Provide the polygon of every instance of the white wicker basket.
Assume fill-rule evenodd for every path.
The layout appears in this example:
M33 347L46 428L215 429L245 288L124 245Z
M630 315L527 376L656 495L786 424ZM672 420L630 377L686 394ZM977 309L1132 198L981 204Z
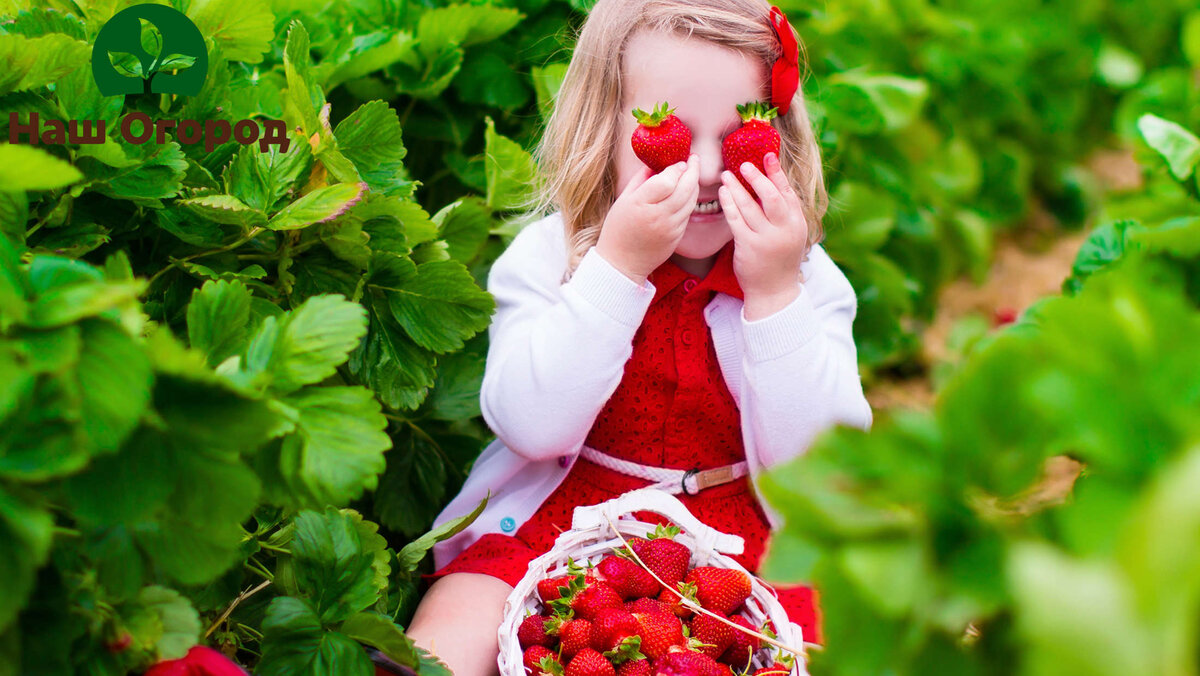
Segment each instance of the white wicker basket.
M597 505L578 507L573 512L572 529L562 533L549 551L531 562L525 575L509 596L504 607L504 618L498 632L500 650L498 660L501 676L526 676L517 630L523 619L540 605L535 588L539 580L567 573L568 557L580 565L599 562L606 554L621 546L621 541L613 532L610 520L625 538L633 536L646 537L656 526L634 519L632 513L640 511L651 511L666 517L683 531L675 539L694 552L689 566L710 566L747 571L728 555L742 553L745 544L740 536L722 533L701 522L673 495L657 489L640 489ZM751 574L752 592L743 614L756 626L761 626L769 617L775 626L778 641L785 645L803 649L802 627L787 618L786 612L769 587ZM771 666L775 649L765 645L753 658L754 668ZM804 658L797 655L793 676L808 676Z

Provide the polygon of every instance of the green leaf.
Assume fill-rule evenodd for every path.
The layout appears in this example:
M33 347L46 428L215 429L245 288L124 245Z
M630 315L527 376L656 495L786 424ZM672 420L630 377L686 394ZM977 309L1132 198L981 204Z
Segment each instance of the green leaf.
M524 76L512 67L510 55L500 47L491 49L481 48L472 54L465 62L457 77L453 80L453 86L459 97L465 103L489 106L508 111L514 111L523 107L530 101L531 93Z
M397 663L416 668L419 662L415 644L390 617L374 612L362 612L348 618L340 629L341 632L361 643L375 647Z
M140 426L136 429L116 455L95 458L86 470L67 479L65 486L74 513L81 523L93 525L135 524L153 519L156 511L164 505L174 491L178 473L172 445L163 443L159 433Z
M51 549L54 521L50 515L14 494L6 492L6 487L0 485L0 633L7 630L25 604L27 598L33 590L37 571L47 560Z
M396 320L417 344L436 353L444 353L460 349L466 339L485 329L495 308L495 302L491 295L479 288L463 264L457 261L432 261L418 266L409 261L401 261L389 270L392 274L387 278L373 278L370 284L388 292L388 303Z
M174 141L162 144L151 142L140 144L127 143L122 136L119 142L126 156L137 161L126 168L113 168L86 160L79 160L79 165L94 182L89 187L100 193L116 199L128 200L138 205L162 208L161 199L176 196L180 191L189 166L179 144ZM90 165L84 168L85 161Z
M207 281L200 289L193 291L192 299L187 308L187 327L190 346L204 354L208 365L213 368L230 356L241 352L249 338L250 324L250 292L241 282Z
M426 59L431 59L436 55L450 49L491 41L512 29L523 17L518 10L484 5L453 5L428 10L422 14L417 27L418 49Z
M309 298L279 322L276 330L274 321L268 319L254 336L248 349L246 366L253 371L267 371L272 377L272 390L278 393L289 393L304 385L318 383L334 373L337 366L343 363L367 331L365 311L360 304L350 302L339 294L325 294Z
M1189 177L1200 159L1200 139L1178 124L1151 114L1145 114L1138 119L1137 126L1143 137L1150 146L1166 159L1172 174L1181 181Z
M305 138L310 137L321 130L318 114L325 102L325 97L319 85L315 84L310 73L312 67L309 49L309 38L307 30L299 20L293 20L289 25L283 57L287 84L287 90L285 100L285 111L292 111L302 126Z
M112 315L112 310L137 307L139 295L145 290L146 281L140 279L129 282L110 282L70 284L57 287L43 294L31 307L28 323L31 327L48 328L72 323L84 318L103 314Z
M314 162L310 145L306 142L292 142L287 153L281 152L278 146L273 144L265 154L251 145L242 147L222 175L226 191L252 208L265 213L273 213L277 204L280 200L296 195L301 186L301 182L307 179Z
M410 33L388 29L357 35L348 36L344 47L321 61L314 73L316 80L328 91L347 81L362 77L398 62L402 62L414 67L418 65L416 59L416 40Z
M1193 68L1200 67L1200 11L1194 10L1185 16L1181 33L1181 39L1184 55Z
M284 439L281 455L281 471L293 495L301 504L316 505L330 504L335 505L345 504L359 496L366 489L373 489L385 467L383 454L391 445L391 440L385 432L386 420L370 390L360 387L309 387L282 400L297 411L296 431Z
M265 227L274 230L292 230L334 219L344 213L359 200L368 187L366 183L340 183L315 190L285 207L272 217Z
M149 586L142 589L135 602L153 615L156 639L152 642L159 660L171 660L183 658L190 648L198 643L202 628L199 615L191 602L172 589L159 586ZM133 627L129 627L136 638L141 638L138 631Z
M494 210L520 209L528 201L537 177L537 168L530 154L513 141L496 133L494 123L490 117L486 117L485 144L485 156L487 183L487 204Z
M923 80L888 74L879 74L856 71L846 71L829 77L830 87L826 104L832 117L837 120L837 124L857 133L868 134L896 131L908 125L920 112L929 94L928 84Z
M361 106L339 123L334 132L338 148L347 159L354 163L363 179L372 190L388 194L411 190L412 182L405 179L407 173L402 162L407 152L403 144L400 122L396 113L385 101L370 101Z
M262 55L270 49L270 44L274 36L274 16L268 3L264 0L193 0L188 8L188 16L204 36L213 40L227 60L257 63L262 62Z
M464 59L463 49L453 48L438 54L423 68L412 67L402 63L394 64L390 70L396 74L396 92L402 94L406 94L418 99L433 100L439 98L460 70Z
M371 676L374 668L363 647L345 634L325 630L312 606L304 600L291 597L278 597L270 603L263 624L262 658L256 670L258 676L293 676L300 673L309 676Z
M472 261L486 242L492 225L491 211L485 203L477 197L469 196L460 199L444 207L433 217L433 222L438 225L438 237L446 242L451 257L464 263L468 263Z
M25 244L26 228L30 217L28 198L24 191L16 191L10 192L0 191L0 239L5 239L12 248L23 248ZM0 290L0 317L9 311L3 299L4 294ZM0 289L4 289L3 282L0 282ZM4 323L0 320L0 330Z
M437 383L430 400L431 418L450 421L473 418L481 415L480 404L480 390L486 361L483 356L464 351L445 356L439 359Z
M437 543L445 540L455 535L463 530L476 520L489 502L486 497L471 513L448 521L409 543L397 554L397 561L399 569L403 571L415 571L430 549Z
M5 143L0 145L0 184L8 191L41 190L50 190L64 187L84 179L83 174L71 164L56 157L44 150L23 144L13 144Z
M849 181L842 181L830 197L830 211L834 217L831 224L828 248L830 255L836 258L851 257L860 252L878 250L888 239L896 224L896 202L890 195L865 184Z
M1106 41L1101 47L1097 56L1096 71L1101 81L1114 88L1124 89L1134 86L1141 80L1144 70L1143 64L1136 54L1112 42Z
M91 45L63 34L56 33L30 39L18 34L0 34L0 61L4 66L0 71L0 96L15 91L27 90L44 86L77 69L90 69Z
M159 72L185 70L193 66L195 62L195 57L179 54L171 54L164 58L160 63L158 67Z
M157 27L151 22L143 18L139 17L140 27L140 43L143 50L150 56L152 60L160 54L163 43L163 39Z
M83 23L78 17L53 8L28 8L7 17L8 21L4 26L5 32L21 34L31 38L54 33L62 33L79 40L86 40L86 30Z
M177 200L175 204L190 213L200 218L219 224L234 225L247 229L268 224L266 215L261 211L247 205L237 198L231 195L208 195L199 197Z
M296 517L290 549L292 557L292 570L298 590L309 598L324 624L329 625L342 621L375 604L386 585L386 572L383 579L383 589L376 582L376 553L386 551L386 542L377 535L366 543L362 539L354 518L349 514L328 506L324 512L302 511Z
M565 77L568 65L564 63L552 63L545 66L533 66L532 71L532 77L539 110L543 119L548 119L559 90Z
M126 77L133 77L145 79L143 72L143 66L140 60L134 54L125 52L108 51L107 53L111 64L117 72Z
M420 405L435 382L435 358L431 353L415 344L395 320L383 293L376 291L366 299L369 315L369 328L367 336L351 354L348 364L352 373L370 387L385 405L394 409L415 409ZM400 259L388 256L395 265L400 265ZM376 255L375 261L384 257Z

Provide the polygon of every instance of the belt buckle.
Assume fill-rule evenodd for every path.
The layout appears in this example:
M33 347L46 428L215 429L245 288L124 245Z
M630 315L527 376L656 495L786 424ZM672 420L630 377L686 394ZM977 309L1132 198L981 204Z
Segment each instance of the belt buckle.
M726 483L733 479L734 472L731 466L720 467L702 471L695 468L688 470L682 478L681 483L682 491L687 495L694 496L706 488ZM687 481L692 475L696 475L697 492L693 493L688 490Z

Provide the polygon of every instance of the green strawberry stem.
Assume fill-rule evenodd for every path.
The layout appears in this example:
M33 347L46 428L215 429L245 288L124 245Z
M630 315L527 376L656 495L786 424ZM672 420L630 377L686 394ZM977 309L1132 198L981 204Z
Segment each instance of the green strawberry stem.
M774 646L779 649L801 657L806 657L806 650L794 648L754 630L748 629L704 608L687 598L677 590L668 585L645 564L629 544L608 515L604 515L613 531L624 546L630 550L635 562L650 574L661 585L680 598L684 605L695 612L703 613L745 634L756 637L762 641Z
M651 113L646 112L636 108L631 112L640 125L647 127L657 127L669 116L673 114L675 108L669 108L667 102L663 102L655 107Z
M777 116L778 109L774 107L770 107L766 102L755 101L744 104L737 105L737 111L742 119L743 123L755 120L764 122L768 122Z

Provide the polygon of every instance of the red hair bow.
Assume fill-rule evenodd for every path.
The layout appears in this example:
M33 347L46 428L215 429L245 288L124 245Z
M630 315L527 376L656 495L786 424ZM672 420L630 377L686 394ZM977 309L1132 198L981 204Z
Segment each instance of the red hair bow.
M798 44L786 16L778 7L772 6L770 13L770 22L778 37L782 50L782 54L773 66L771 88L772 106L777 108L779 116L785 114L799 85L799 53Z

